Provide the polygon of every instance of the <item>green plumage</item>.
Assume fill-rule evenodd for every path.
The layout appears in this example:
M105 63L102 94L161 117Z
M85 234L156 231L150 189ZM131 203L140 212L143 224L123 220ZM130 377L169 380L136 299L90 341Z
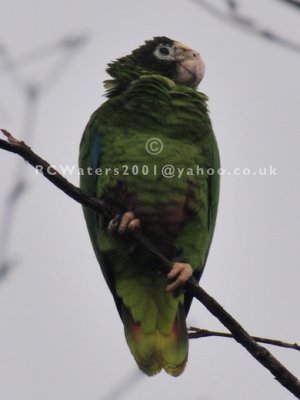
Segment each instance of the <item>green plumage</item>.
M80 184L84 191L125 210L133 210L140 219L143 231L167 258L191 263L195 276L199 279L205 264L213 233L216 218L219 188L218 174L207 173L207 168L219 169L219 159L217 146L206 107L207 97L192 87L176 83L174 65L165 66L161 60L154 60L151 65L151 57L157 44L168 40L170 45L174 42L166 38L155 38L128 56L118 60L109 67L108 71L115 80L106 81L109 99L92 115L81 140L79 165L83 172ZM130 349L140 368L150 376L164 369L172 375L179 375L185 367L188 351L188 338L186 330L185 318L192 300L183 294L176 296L166 291L167 279L159 270L154 259L139 248L107 231L108 219L84 207L84 213L93 246L105 278L112 293L125 328L125 334ZM158 155L148 154L145 143L152 138L160 138L164 147ZM185 171L181 177L165 178L161 171L166 164Z

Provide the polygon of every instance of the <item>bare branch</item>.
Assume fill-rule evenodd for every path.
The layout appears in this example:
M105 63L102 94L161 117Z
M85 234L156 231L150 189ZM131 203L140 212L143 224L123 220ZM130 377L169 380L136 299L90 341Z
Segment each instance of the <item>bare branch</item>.
M226 2L227 7L229 12L223 12L221 8L215 5L211 2L207 0L191 0L196 4L204 9L213 16L221 21L237 28L243 31L261 38L270 42L272 42L285 48L300 53L300 43L290 40L284 37L269 29L262 26L256 21L252 18L244 15L239 11L239 5L237 1L233 2L228 0ZM289 0L284 1L295 3L297 1Z
M266 349L258 344L228 312L224 310L220 304L200 287L195 279L191 278L186 285L186 289L206 307L232 334L235 340L245 347L250 354L274 375L274 376L283 386L300 399L300 383L296 377L286 368ZM8 141L0 140L0 148L18 154L22 157L34 167L38 169L44 176L65 193L76 201L85 206L106 214L111 218L113 215L113 211L106 203L88 195L75 186L71 184L63 177L47 162L36 154L23 142L18 141L8 132L2 129L3 134L7 137ZM141 230L137 229L130 234L143 248L157 258L160 262L162 270L168 272L172 265L171 261L164 257L148 239L142 234Z
M87 41L88 35L77 35L65 36L55 43L54 43L34 49L20 57L14 58L4 44L0 42L0 73L8 75L12 81L17 90L23 95L25 108L23 123L23 138L27 141L31 141L33 136L37 111L37 107L41 100L42 96L45 92L53 87L53 85L62 74L78 52ZM0 227L0 279L5 278L12 269L13 264L8 255L10 246L11 236L13 231L15 214L17 206L28 187L27 183L25 170L20 168L20 164L21 160L17 160L16 169L16 177L12 181L13 184L8 195L4 205L3 216L3 222ZM54 64L50 63L47 73L40 79L36 80L36 76L32 81L24 76L22 69L23 67L52 55L60 55Z
M189 337L190 339L194 339L208 337L217 337L234 338L232 334L227 333L223 332L211 331L194 327L190 327L189 330ZM288 348L300 351L300 345L296 343L289 343L278 340L266 338L256 337L258 336L252 336L252 340L253 339L258 343L262 343L276 346L286 348Z
M22 141L15 139L9 132L4 129L0 129L7 138L7 141L0 139L0 148L19 155L26 161L44 175L48 180L65 193L76 201L99 212L106 212L103 202L95 198L89 196L75 186L71 184L48 163L31 150L32 149Z
M298 8L300 11L300 1L298 0L281 0L279 1L285 2L285 3Z

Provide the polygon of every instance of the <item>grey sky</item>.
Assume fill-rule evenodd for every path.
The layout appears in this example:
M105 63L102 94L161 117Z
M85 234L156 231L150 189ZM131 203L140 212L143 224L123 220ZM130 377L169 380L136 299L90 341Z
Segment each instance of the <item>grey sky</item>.
M55 165L76 165L81 134L92 112L104 100L102 82L106 77L105 68L108 61L126 54L152 36L165 35L186 43L200 52L206 62L206 76L198 89L208 94L212 120L221 151L222 165L227 171L246 167L255 170L273 165L277 172L276 176L223 176L219 215L215 237L202 282L203 287L220 301L252 334L299 342L300 333L299 310L299 203L299 133L300 54L265 41L219 21L197 5L195 1L145 0L75 1L1 0L0 7L1 44L5 45L14 58L22 57L35 49L50 45L69 35L87 34L88 42L73 58L59 78L45 92L39 101L32 145L36 152ZM9 255L17 263L5 280L0 281L0 398L6 400L104 400L118 385L135 376L136 366L125 343L121 324L111 296L105 285L91 247L80 207L56 189L30 167L23 164L29 187L17 209ZM182 377L175 379L163 373L153 378L141 377L131 390L114 398L122 400L163 398L167 400L265 399L282 400L293 398L276 381L235 342L224 339L192 340L188 365ZM242 12L285 38L300 42L300 12L275 0L256 0L251 2L241 1ZM3 69L0 56L0 125L14 132L17 137L21 137L24 117L24 96ZM17 157L0 151L0 217L3 222L3 205L14 178ZM43 81L62 53L56 50L39 61L22 63L22 75L32 82ZM198 303L194 303L188 319L189 325L222 330L222 326ZM300 372L299 354L295 351L271 348L272 352L297 376ZM67 176L73 183L78 184L78 175ZM211 2L222 8L222 1Z

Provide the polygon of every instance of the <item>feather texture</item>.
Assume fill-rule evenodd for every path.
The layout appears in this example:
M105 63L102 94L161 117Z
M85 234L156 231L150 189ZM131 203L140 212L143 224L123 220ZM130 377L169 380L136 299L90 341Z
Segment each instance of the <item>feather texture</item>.
M135 65L130 57L109 66L114 80L108 82L109 98L92 116L83 135L80 148L81 187L85 192L119 206L124 210L132 210L140 218L144 232L167 258L191 263L197 280L201 276L211 243L216 219L219 190L219 175L206 172L210 169L217 171L220 166L218 150L207 109L207 97L193 88L175 82L170 76ZM154 259L137 248L107 231L108 219L84 207L85 217L93 246L107 283L113 295L121 318L124 324L127 343L139 367L149 375L157 374L162 368L175 377L182 372L186 364L188 352L188 338L185 319L192 299L183 293L177 297L165 291L168 279L160 273ZM145 145L150 138L159 138L163 144L163 150L155 156L147 152ZM181 176L165 177L162 172L165 165L172 165L178 171L184 171ZM93 174L86 173L91 166ZM101 168L101 174L96 173L97 168Z

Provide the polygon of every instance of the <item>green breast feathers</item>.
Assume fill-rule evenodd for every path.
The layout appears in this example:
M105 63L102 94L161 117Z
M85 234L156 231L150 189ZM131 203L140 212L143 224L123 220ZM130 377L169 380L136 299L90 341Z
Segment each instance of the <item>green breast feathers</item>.
M150 376L163 369L173 376L179 375L185 367L188 353L188 339L185 320L192 300L184 291L184 283L192 274L199 280L205 265L213 234L216 219L219 191L219 159L218 150L207 109L207 97L195 89L204 75L204 64L199 54L185 45L164 37L157 37L135 50L129 55L119 59L109 65L108 71L113 79L105 82L108 100L94 112L84 132L80 147L81 188L89 194L104 200L121 214L118 225L89 209L84 208L84 214L93 247L104 276L113 296L124 327L127 343L140 369ZM131 229L140 229L174 265L167 277L161 273L154 258L136 245L123 239L120 235Z

